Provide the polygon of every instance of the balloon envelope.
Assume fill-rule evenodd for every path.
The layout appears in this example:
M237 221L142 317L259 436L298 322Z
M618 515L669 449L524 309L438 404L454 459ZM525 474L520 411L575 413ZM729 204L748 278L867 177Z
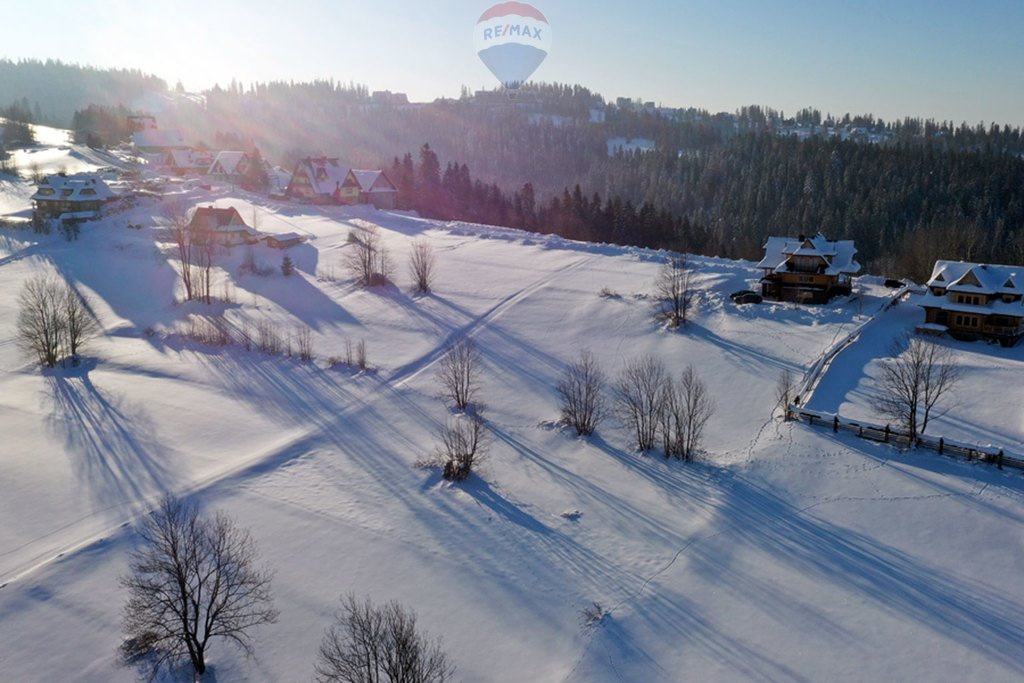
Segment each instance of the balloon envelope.
M482 14L475 27L474 42L479 58L507 89L515 90L532 75L548 55L551 43L551 29L545 17L540 11L528 4L520 2L504 2L493 6Z

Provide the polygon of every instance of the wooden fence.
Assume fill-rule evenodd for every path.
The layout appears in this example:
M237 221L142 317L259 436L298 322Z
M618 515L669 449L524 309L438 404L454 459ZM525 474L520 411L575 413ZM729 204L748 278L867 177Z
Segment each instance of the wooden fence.
M879 425L861 421L853 421L845 419L838 415L789 405L787 409L787 419L806 422L810 425L830 429L836 433L841 431L851 433L868 440L912 447L922 447L935 451L939 454L954 457L961 457L996 464L999 469L1009 467L1024 470L1024 458L1015 454L1011 456L1002 448L972 445L943 438L924 435L911 439L908 433L887 425Z

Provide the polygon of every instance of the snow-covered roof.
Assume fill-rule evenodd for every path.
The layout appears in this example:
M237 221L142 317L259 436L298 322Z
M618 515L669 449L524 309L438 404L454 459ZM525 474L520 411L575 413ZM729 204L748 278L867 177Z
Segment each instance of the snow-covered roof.
M83 173L72 175L56 175L46 176L40 183L35 193L31 196L31 200L80 202L97 201L105 201L115 196L113 192L101 177L95 174Z
M320 157L316 158L306 158L299 161L295 172L305 171L310 181L311 186L315 194L322 195L331 195L343 184L348 173L348 169L340 165L338 158Z
M288 233L272 234L264 236L267 239L271 239L280 242L293 241L302 241L306 238L304 236L294 232L290 232Z
M219 151L211 164L209 172L211 175L215 173L214 169L219 166L221 170L220 172L226 175L234 175L239 172L238 168L241 163L249 158L245 152L237 151Z
M148 129L133 133L131 137L132 143L136 148L143 149L158 149L175 148L184 149L188 147L184 142L182 134L179 130L161 129Z
M255 236L258 232L247 225L234 207L218 208L212 207L198 207L194 209L189 222L190 226L194 225L210 231L223 233L228 232L244 232Z
M212 164L213 154L208 151L200 151L184 149L172 149L168 153L164 160L165 164L172 167L186 169L200 168L207 169Z
M795 238L783 237L769 237L764 247L765 255L757 267L787 273L789 259L794 256L803 256L820 257L826 267L824 275L855 274L860 271L861 265L854 259L857 251L852 240L829 241L823 234L819 233L812 237Z
M936 262L931 278L927 283L929 287L941 287L954 292L985 294L1024 294L1024 267L986 264L957 261L945 261L941 260Z
M386 176L382 170L362 170L352 169L351 174L354 178L363 192L397 192L397 189Z

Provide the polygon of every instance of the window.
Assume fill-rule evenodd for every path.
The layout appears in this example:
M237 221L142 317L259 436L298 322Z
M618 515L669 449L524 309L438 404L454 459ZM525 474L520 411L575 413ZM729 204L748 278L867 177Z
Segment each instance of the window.
M955 325L961 327L974 328L978 328L980 324L979 318L975 316L957 314L955 318Z

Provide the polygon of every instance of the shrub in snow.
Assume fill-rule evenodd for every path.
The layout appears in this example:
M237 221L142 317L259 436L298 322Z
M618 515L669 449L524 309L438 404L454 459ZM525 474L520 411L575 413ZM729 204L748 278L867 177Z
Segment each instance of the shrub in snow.
M669 322L672 327L678 327L686 323L694 297L694 290L691 284L691 269L685 256L675 255L669 257L662 267L655 282L656 293L661 303L661 313Z
M474 468L484 458L486 451L486 434L482 419L477 416L458 416L445 424L441 429L439 435L440 444L436 456L443 469L443 477L450 481L463 481L470 476Z
M296 329L295 339L298 355L301 361L306 362L311 362L314 357L312 343L312 338L311 329L307 326L301 326Z
M375 226L366 230L361 239L356 239L351 245L346 257L346 265L351 275L360 286L371 287L389 284L392 275L393 267L388 250L384 245L378 231Z
M418 241L413 244L409 262L409 269L413 282L413 291L421 293L426 293L430 292L436 265L436 258L432 248L428 242Z
M357 601L354 595L350 594L341 599L341 608L334 623L326 632L320 646L315 667L315 680L319 683L443 683L451 678L455 669L441 648L441 640L433 640L418 630L416 614L394 601L378 606L368 599L362 602Z
M588 350L583 350L577 360L569 364L556 387L561 403L562 422L574 428L578 435L589 435L593 433L604 416L605 409L603 393L606 379L603 372L598 366L593 354Z
M450 346L447 352L440 361L436 376L441 388L441 398L451 402L458 410L465 410L473 401L479 389L479 378L481 371L481 356L474 342L467 338L462 338Z
M660 426L666 383L669 377L663 363L653 356L643 356L628 363L614 386L615 403L617 412L621 421L632 433L632 439L637 449L643 452L651 451L656 447L658 431Z
M692 460L698 453L703 441L704 430L714 411L714 402L708 393L706 385L698 376L694 367L689 365L678 380L667 378L663 385L661 401L661 423L663 450L666 457L674 457L684 460Z

